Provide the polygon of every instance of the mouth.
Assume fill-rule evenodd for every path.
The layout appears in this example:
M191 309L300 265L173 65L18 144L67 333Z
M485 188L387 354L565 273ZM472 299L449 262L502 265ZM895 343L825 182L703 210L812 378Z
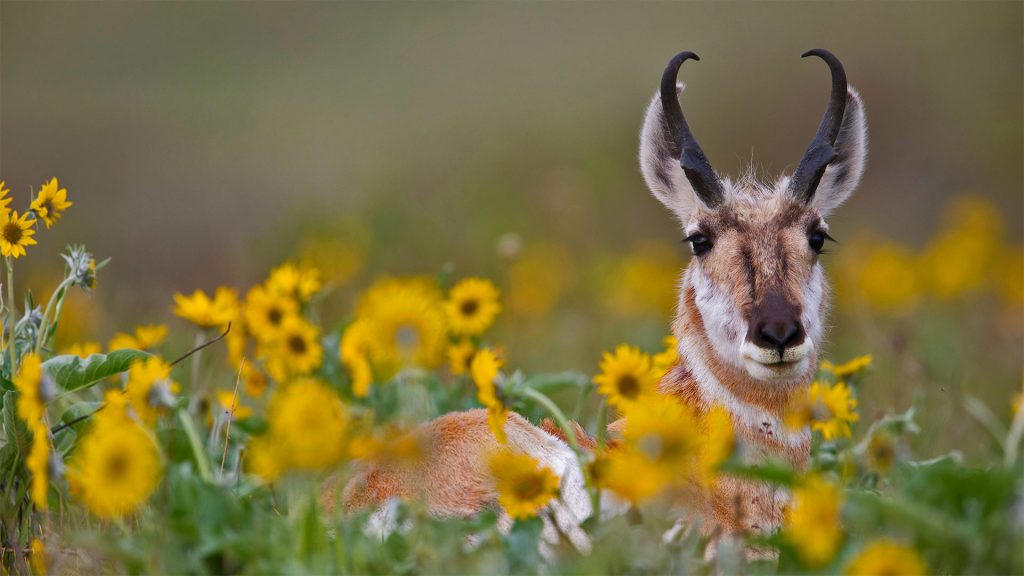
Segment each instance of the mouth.
M743 363L748 373L753 377L760 380L776 380L789 379L803 374L809 365L809 358L814 347L808 339L798 345L780 350L761 347L748 342L743 343L741 351Z

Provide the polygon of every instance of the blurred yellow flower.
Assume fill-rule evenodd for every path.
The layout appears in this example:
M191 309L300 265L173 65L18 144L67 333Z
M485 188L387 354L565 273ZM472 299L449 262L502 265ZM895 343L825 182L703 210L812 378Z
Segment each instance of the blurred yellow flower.
M372 361L375 367L379 367L385 375L390 376L402 369L411 367L430 368L436 367L442 360L446 344L446 323L441 294L432 281L422 278L387 279L376 282L362 298L356 316L367 320L372 330Z
M63 212L73 204L67 200L67 190L59 187L57 178L53 178L42 186L36 199L32 202L30 207L44 223L48 229L60 219Z
M300 253L303 263L322 271L325 279L336 286L346 285L364 264L364 250L352 241L344 242L335 238L312 238L304 241L300 249Z
M37 538L33 538L30 544L30 554L29 561L31 573L35 576L46 576L48 569L48 562L44 545L42 541Z
M841 293L844 302L863 302L875 309L889 313L902 313L916 306L922 294L922 288L918 272L918 264L914 254L908 248L889 242L873 241L869 239L855 241L861 248L854 253L848 252L844 253Z
M854 358L841 365L836 365L831 362L826 360L821 362L820 366L821 370L830 372L838 379L847 379L851 376L871 366L873 359L871 355L862 355Z
M927 572L927 567L923 560L914 549L888 539L882 538L871 541L864 548L850 563L843 572L848 576L924 576Z
M842 495L838 486L817 476L809 476L799 485L794 488L789 506L785 512L784 531L789 541L793 544L802 560L810 567L820 567L828 563L835 554L841 539L840 514L843 503Z
M12 380L18 392L16 408L18 416L30 426L40 421L44 416L47 403L57 390L48 390L49 386L45 386L43 371L40 356L34 353L28 353L22 359L18 372Z
M734 430L729 412L723 407L719 405L714 405L701 418L701 428L702 438L699 461L698 480L705 486L710 486L713 482L721 464L727 460L733 452L735 445L735 439Z
M174 294L175 307L174 314L202 328L222 328L237 317L239 306L237 292L233 289L226 287L218 287L212 299L203 290L196 290L190 297L180 293Z
M508 413L503 401L498 392L496 381L499 375L502 363L492 350L483 347L475 354L470 366L470 374L477 388L477 397L480 403L487 409L488 423L491 430L497 440L502 444L507 444L507 438L505 429Z
M254 397L261 397L265 392L268 385L267 375L259 368L250 363L246 362L240 370L240 376L247 394Z
M239 420L247 418L253 415L253 409L242 404L241 398L232 391L228 390L216 390L215 396L219 409L223 412L225 416L230 416L232 420Z
M998 266L999 284L998 289L1004 301L1009 305L1019 306L1024 305L1024 246L1014 246L1003 249Z
M340 342L340 357L343 363L349 371L352 381L353 394L358 397L366 397L373 382L372 368L369 359L373 356L374 336L374 331L369 321L362 319L357 319L345 329Z
M600 366L601 373L594 377L594 381L598 386L598 391L607 397L609 404L621 409L655 394L661 374L652 367L651 357L634 347L623 344L618 346L612 353L607 352L603 354Z
M664 350L652 356L652 367L661 379L680 359L678 348L678 339L673 335L668 335L663 340Z
M264 345L262 354L267 360L267 368L272 377L279 381L284 381L291 377L310 374L321 366L323 357L323 350L319 340L319 331L318 327L298 316L289 316L282 324L278 338Z
M282 459L286 468L304 470L323 470L339 464L344 455L348 414L346 408L335 392L323 383L313 378L301 378L276 390L268 405L267 414L269 424L268 437L276 446L275 450Z
M32 227L35 221L30 218L30 213L25 213L19 216L17 211L2 210L0 214L0 253L6 257L18 258L26 254L25 246L38 244L32 236L36 233Z
M112 351L123 349L152 350L162 345L167 335L168 329L165 324L153 324L149 325L140 325L135 328L134 334L116 333L108 344L108 350Z
M422 463L425 456L430 447L428 439L416 431L409 431L393 425L389 425L369 432L357 435L352 439L349 451L351 457L364 462L373 462L386 466L410 467Z
M606 304L613 313L627 316L641 314L663 315L670 313L675 305L677 284L683 264L678 252L664 243L648 241L642 244L630 254L611 265L609 271L602 276L607 280L604 284Z
M558 495L559 477L549 468L543 467L533 458L524 454L516 454L506 450L500 450L490 456L488 462L490 472L494 478L498 496L498 502L509 516L515 519L523 519L536 516L539 511Z
M448 348L448 354L450 370L453 375L459 375L468 373L473 359L477 350L471 341L466 338L455 343L450 344Z
M453 334L461 336L473 336L480 335L490 327L501 310L498 290L490 280L480 278L467 278L454 285L449 292L449 297L445 304L449 327Z
M12 202L13 198L8 195L10 191L6 186L4 181L0 181L0 213L5 213L9 211L8 205Z
M575 267L570 253L561 244L543 243L527 247L519 257L510 265L508 273L509 277L508 308L518 316L537 318L545 316L571 287L575 276Z
M178 390L178 384L170 379L171 366L162 359L156 356L151 356L143 359L135 360L130 367L126 387L126 394L128 401L135 412L144 423L151 426L156 422L158 416L173 408L176 402L174 395Z
M872 435L867 445L866 455L869 468L882 474L888 473L897 456L897 452L896 439L889 433L879 427Z
M787 427L795 430L809 425L813 430L821 432L826 440L851 436L850 423L859 421L859 415L856 411L857 401L852 396L850 389L842 382L830 386L826 383L814 381L805 394L801 394L794 398L787 410L784 420Z
M256 286L249 290L246 296L244 310L244 316L248 329L258 341L265 342L273 340L279 336L281 327L287 318L298 314L299 306L293 296L282 292L270 290L262 286Z
M119 391L109 391L106 396L107 404L94 418L94 422L78 443L68 464L67 476L71 493L79 498L92 513L100 518L111 519L122 517L130 513L147 500L159 483L163 466L162 458L157 443L150 433L125 413L125 402Z
M26 465L31 477L30 495L33 502L39 510L47 509L47 496L49 477L50 443L49 431L46 425L40 421L36 421L29 424L29 428L32 434L32 444L26 459Z
M83 359L84 359L93 354L97 354L103 352L100 343L93 341L87 341L85 342L75 343L68 346L63 350L62 354L76 355Z
M993 279L994 265L1003 245L1003 223L996 208L986 199L975 196L966 196L955 199L947 206L944 227L925 249L921 259L921 265L928 287L932 293L944 300L979 291L989 286Z
M266 287L271 293L295 298L303 302L307 301L321 289L322 283L319 270L311 267L300 267L290 263L285 263L271 271L266 283Z

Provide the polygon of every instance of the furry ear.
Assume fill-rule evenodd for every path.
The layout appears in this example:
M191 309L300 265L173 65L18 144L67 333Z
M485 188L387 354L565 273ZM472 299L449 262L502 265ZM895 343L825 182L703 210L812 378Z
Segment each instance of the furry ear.
M845 201L857 187L864 172L867 156L867 129L863 104L858 92L850 86L847 92L847 100L842 124L834 147L839 155L828 166L824 172L811 203L822 216L826 216Z
M656 93L646 111L640 138L639 158L641 170L646 183L653 195L675 214L680 221L685 224L699 201L680 164L678 149L678 145L672 142L669 129L666 123L659 93ZM681 93L685 86L681 83L677 83L677 94Z

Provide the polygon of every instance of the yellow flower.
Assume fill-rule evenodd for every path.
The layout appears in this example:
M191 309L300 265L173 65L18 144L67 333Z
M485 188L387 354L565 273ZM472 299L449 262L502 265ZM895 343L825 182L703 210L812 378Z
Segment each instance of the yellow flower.
M559 486L559 477L549 468L540 466L536 460L526 454L516 454L506 450L500 450L491 455L488 461L490 471L495 481L499 503L510 517L517 519L523 519L533 517L557 495Z
M90 341L78 343L72 344L64 349L63 354L76 355L83 359L84 359L93 354L101 353L102 349L101 345L98 342Z
M248 443L245 456L245 469L248 473L259 477L268 482L275 482L286 471L285 464L285 455L281 453L278 446L269 434L252 438Z
M86 435L79 440L69 462L67 475L71 492L78 497L93 514L102 518L113 519L128 515L148 499L160 481L163 464L158 445L150 433L126 414L124 401L119 392L109 391L106 396L107 406L97 414Z
M448 354L450 370L453 375L460 375L468 372L477 350L471 341L467 339L463 339L456 343L449 345L448 350Z
M359 242L348 241L344 242L336 238L311 238L303 241L300 251L304 265L313 266L322 271L327 281L336 286L341 286L347 284L363 265L365 259L364 249L358 246Z
M874 540L866 545L864 549L855 557L845 569L844 573L849 576L924 576L927 572L927 565L914 549L890 540L883 538Z
M46 425L39 421L35 421L29 425L32 435L32 444L25 462L31 476L31 486L30 490L31 498L37 508L43 510L47 509L47 496L49 477L50 444L49 431Z
M844 272L842 276L845 281L841 294L846 302L864 302L873 308L887 313L902 313L914 307L922 296L922 286L918 271L918 264L913 253L905 247L889 242L865 241L856 242L866 248L844 258Z
M897 448L895 439L890 434L879 428L872 435L867 445L866 455L870 468L883 474L889 472L896 457Z
M60 219L63 212L73 204L67 200L67 190L59 187L57 178L52 178L49 182L45 183L40 190L39 194L31 204L31 208L45 224L48 229Z
M786 512L784 530L787 537L796 548L800 556L806 564L812 567L821 567L833 558L841 539L840 514L843 502L841 493L838 486L817 476L809 476L793 490L792 499Z
M1024 246L1013 246L1005 249L997 265L998 275L998 289L1006 304L1010 306L1021 306L1024 302Z
M337 465L344 455L345 438L348 416L345 407L335 392L319 381L311 378L301 378L277 390L271 399L267 411L269 426L269 439L277 445L277 449L287 468L306 470L323 470Z
M505 428L508 412L496 388L496 383L502 363L491 349L483 348L476 353L470 365L470 374L477 387L477 397L481 404L487 409L488 423L492 432L500 444L507 444L507 439Z
M256 339L262 342L270 341L278 337L282 325L287 318L298 314L298 304L294 297L280 292L269 290L263 287L258 286L251 289L246 296L245 309L245 318L248 328Z
M9 210L8 206L12 201L14 199L7 195L10 191L10 189L6 188L4 181L0 181L0 212L7 213Z
M805 394L798 395L788 408L784 420L787 427L794 429L810 426L814 430L821 432L826 440L851 436L850 423L859 421L859 415L856 411L857 402L851 395L850 390L842 381L831 386L815 380Z
M290 316L283 322L278 338L265 346L263 355L267 357L267 368L272 377L280 382L290 377L310 374L321 366L323 357L323 350L319 340L319 328L298 316Z
M307 301L321 289L322 285L319 270L309 267L299 267L290 263L286 263L272 270L266 283L267 288L270 292L280 295L296 298L301 301Z
M353 458L366 462L374 462L384 466L410 467L422 463L425 456L430 447L429 441L423 434L407 430L391 425L386 427L362 434L353 438L349 451Z
M653 370L650 356L640 352L637 348L626 345L619 345L613 353L605 352L600 363L601 374L593 378L600 392L607 397L609 403L621 410L641 399L656 394L659 375Z
M158 416L174 406L175 402L174 394L178 389L178 385L170 379L171 366L156 355L133 361L130 368L126 388L126 394L128 401L136 413L143 422L151 426L155 423Z
M249 363L245 363L240 370L242 379L246 393L251 396L256 397L261 397L265 392L268 385L267 376L263 371Z
M166 338L168 329L166 325L162 324L153 324L149 325L140 325L135 328L134 334L116 333L108 344L108 350L113 351L123 349L150 350L154 349L160 346Z
M30 544L31 553L29 559L31 573L35 576L44 576L47 574L48 562L46 556L45 548L43 542L37 538L33 538Z
M659 378L663 377L675 364L677 364L680 358L678 350L678 339L673 335L668 335L663 340L664 350L652 356L652 366Z
M388 377L402 369L411 367L432 368L438 365L442 359L446 344L445 316L440 293L430 280L417 278L402 279L386 279L379 281L367 291L357 310L357 317L366 319L373 330L372 363Z
M652 395L648 401L629 404L624 413L626 423L623 429L623 438L626 454L621 461L631 467L634 478L656 489L651 493L644 495L637 490L643 500L664 488L677 487L694 478L700 471L700 460L703 447L703 440L700 433L701 423L690 408L674 397L662 395ZM716 451L708 449L706 459L710 471L718 465ZM720 442L726 439L716 438Z
M528 248L511 264L508 272L509 278L508 302L509 308L519 316L538 318L545 316L572 286L575 274L575 266L571 255L563 246L555 244L540 244Z
M734 430L729 413L723 406L715 405L704 414L701 420L702 442L699 459L699 480L705 487L712 484L719 467L733 452L735 441Z
M675 286L678 282L683 263L677 250L661 242L645 242L628 255L610 264L603 277L607 279L604 286L606 304L610 311L618 315L629 316L640 314L661 315L669 314L676 302L676 294Z
M223 390L219 390L214 393L218 406L224 413L236 421L250 417L253 413L253 408L242 405L241 400L233 391Z
M43 373L41 365L41 359L36 353L28 353L23 357L17 374L12 381L19 393L16 405L18 416L30 426L41 420L45 414L46 404L51 398L55 391L44 387Z
M844 380L866 369L872 365L873 359L871 355L862 355L854 358L845 363L838 366L828 361L822 361L820 368L825 371L831 372L837 379Z
M369 321L362 319L358 319L347 327L343 335L339 346L340 358L350 373L352 380L353 394L358 397L364 397L368 395L373 379L372 369L369 358L373 356L374 338L374 331Z
M595 485L613 492L620 497L634 504L645 502L655 497L665 489L669 479L642 454L634 450L624 449L614 451L609 454L597 457L591 464L588 471Z
M467 278L454 285L449 292L449 298L445 303L445 308L451 332L456 335L465 336L473 336L480 335L490 327L501 310L498 289L488 280L480 278Z
M34 220L30 219L30 213L26 213L19 216L17 211L0 210L0 253L6 257L18 258L26 254L25 246L38 244L32 236L36 233L32 227Z
M990 286L993 280L998 257L1003 246L1003 223L998 211L986 198L966 196L956 199L947 206L944 227L925 250L921 258L921 267L928 289L938 297L945 300L980 291Z
M238 308L238 298L235 290L225 287L218 287L212 300L204 291L197 290L190 296L178 293L174 294L175 306L174 314L183 318L202 328L222 328L237 316Z

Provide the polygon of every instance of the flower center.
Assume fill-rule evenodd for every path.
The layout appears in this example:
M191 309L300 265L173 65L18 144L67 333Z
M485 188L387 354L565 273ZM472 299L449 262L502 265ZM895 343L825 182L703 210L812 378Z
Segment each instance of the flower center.
M42 207L46 210L46 216L52 216L54 211L52 200L48 199L42 203Z
M542 484L538 474L523 475L516 484L515 492L518 499L523 500L528 500L538 497L542 491Z
M399 348L407 350L416 348L420 343L419 333L415 326L406 324L398 327L395 333L395 340Z
M830 409L824 402L818 401L813 404L810 411L812 420L819 422L826 422L832 419L833 415Z
M617 381L617 388L620 394L625 397L630 399L634 398L638 395L640 387L638 379L633 374L627 374L619 377Z
M129 463L128 459L125 454L118 452L111 455L107 460L105 470L107 477L114 482L121 480L125 475L128 469Z
M474 315L479 308L479 301L472 299L463 301L460 307L461 312L463 315L468 317Z
M273 307L268 310L267 315L268 320L271 324L275 326L279 324L283 318L283 312L279 308Z
M305 339L300 335L293 335L288 338L287 343L290 350L294 353L298 355L304 354L307 350L307 345Z
M3 228L3 239L12 244L17 244L22 239L23 231L20 225L15 222L10 222Z

